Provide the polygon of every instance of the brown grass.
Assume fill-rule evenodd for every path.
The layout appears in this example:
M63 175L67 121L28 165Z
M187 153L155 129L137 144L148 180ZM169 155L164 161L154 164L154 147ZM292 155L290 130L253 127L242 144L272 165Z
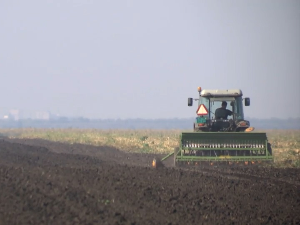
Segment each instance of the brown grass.
M272 146L274 157L275 162L277 166L289 166L300 167L300 130L264 130L262 131L267 132L268 139Z
M37 138L68 143L79 143L99 146L104 145L112 146L128 152L157 153L167 154L173 151L174 147L178 146L179 142L179 136L182 130L107 130L85 129L39 129L27 128L25 129L0 129L0 133L1 133L12 138L27 138L32 139ZM287 166L300 167L300 130L262 130L263 132L267 132L268 139L272 146L276 166Z

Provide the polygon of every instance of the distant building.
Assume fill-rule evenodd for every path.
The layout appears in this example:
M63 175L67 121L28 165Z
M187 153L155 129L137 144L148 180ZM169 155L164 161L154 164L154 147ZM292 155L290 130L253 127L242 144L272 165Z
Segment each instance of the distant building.
M49 120L50 118L50 113L48 112L43 111L39 111L35 113L35 119L42 120Z
M19 120L20 118L20 114L19 110L14 109L9 111L9 116L8 114L9 119L15 120Z

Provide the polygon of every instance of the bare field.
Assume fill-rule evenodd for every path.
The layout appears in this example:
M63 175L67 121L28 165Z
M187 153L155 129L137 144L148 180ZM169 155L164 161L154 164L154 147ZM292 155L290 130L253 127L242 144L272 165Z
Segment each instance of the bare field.
M77 143L98 146L108 146L115 147L125 152L165 154L172 152L174 147L178 146L179 135L184 130L115 130L69 129L0 129L0 133L11 138L41 139L72 144ZM266 132L270 143L271 143L275 160L275 166L280 167L300 167L300 130L259 130L265 132Z
M11 138L2 137L0 142L0 224L8 225L21 224L104 224L153 225L166 224L170 225L183 224L300 224L299 208L300 202L300 169L294 168L249 167L220 169L216 168L198 169L174 168L171 162L167 161L165 167L155 169L150 166L155 154L130 153L110 147L53 142L41 139Z

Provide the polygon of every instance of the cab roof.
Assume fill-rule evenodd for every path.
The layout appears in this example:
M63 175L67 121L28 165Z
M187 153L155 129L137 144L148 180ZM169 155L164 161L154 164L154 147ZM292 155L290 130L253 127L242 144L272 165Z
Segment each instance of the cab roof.
M214 89L205 89L200 92L200 96L207 97L219 97L223 96L238 97L243 95L241 90L239 89L230 89L226 90Z

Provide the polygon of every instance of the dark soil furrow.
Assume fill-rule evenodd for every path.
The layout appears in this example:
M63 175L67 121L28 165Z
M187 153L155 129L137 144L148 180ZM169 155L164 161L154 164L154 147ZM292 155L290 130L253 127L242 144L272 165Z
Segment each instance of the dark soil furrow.
M13 140L5 139L0 141L0 224L143 224L237 224L300 224L300 190L299 185L300 170L294 169L254 168L234 168L224 169L212 168L203 170L174 168L166 163L165 167L155 169L150 166L152 160L155 155L133 154L128 154L113 148L82 145L71 145L40 140Z

